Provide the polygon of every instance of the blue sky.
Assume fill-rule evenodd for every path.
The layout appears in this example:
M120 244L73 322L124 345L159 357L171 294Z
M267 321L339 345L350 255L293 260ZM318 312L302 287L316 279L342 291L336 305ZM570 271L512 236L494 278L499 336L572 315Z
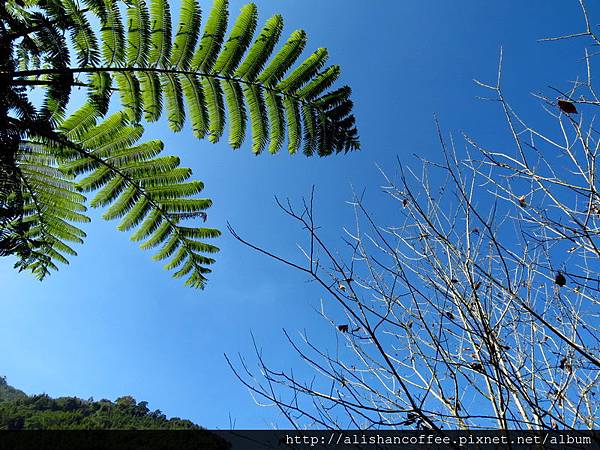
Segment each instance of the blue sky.
M384 184L375 164L393 171L396 158L415 167L414 152L434 159L438 153L433 118L437 113L444 129L457 133L463 129L483 142L501 146L506 134L496 105L474 98L485 93L474 85L473 78L494 81L499 50L503 45L505 91L515 108L526 115L537 116L542 109L530 92L549 91L547 86L563 87L583 70L581 46L565 43L537 43L537 38L581 31L583 24L577 1L541 0L523 1L363 0L256 0L262 21L279 11L286 20L285 34L302 27L309 33L309 50L323 46L330 50L330 62L342 65L342 82L352 85L363 149L358 153L320 159L285 155L253 157L247 145L234 152L224 143L215 145L194 139L189 130L173 135L164 121L147 128L146 139L163 138L169 152L181 155L183 164L192 168L196 177L206 184L205 194L214 200L207 225L226 230L227 220L252 241L294 256L300 231L280 213L273 200L274 195L298 200L316 185L318 222L334 243L343 225L352 219L348 204L353 190L365 190L371 208L381 220L394 220L378 187ZM70 265L40 284L29 275L13 272L11 259L0 260L0 372L11 384L29 393L114 399L129 394L170 415L188 418L208 428L229 428L230 418L238 428L263 428L282 421L275 409L258 408L227 366L223 354L252 354L251 331L269 360L284 368L294 368L299 364L284 341L282 327L293 335L304 328L313 335L331 332L314 313L322 294L301 275L244 247L225 232L218 241L221 251L205 291L186 289L115 228L116 223L97 220L85 228L89 238ZM244 2L231 1L231 12L237 12ZM100 219L98 211L90 211L93 219ZM204 11L210 2L201 0Z

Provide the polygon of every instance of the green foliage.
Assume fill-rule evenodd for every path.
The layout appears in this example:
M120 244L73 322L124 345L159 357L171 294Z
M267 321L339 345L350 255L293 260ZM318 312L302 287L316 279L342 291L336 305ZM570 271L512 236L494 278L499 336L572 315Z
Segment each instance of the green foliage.
M134 429L138 430L153 429L171 430L176 429L201 429L191 421L177 418L168 419L160 410L150 411L146 402L137 402L131 397L122 397L113 402L106 400L94 401L81 399L74 397L62 397L54 399L46 395L37 395L33 396L0 401L0 429L20 429L29 430L52 429L56 430L93 429Z
M132 240L142 242L141 247L145 249L157 249L154 259L167 260L166 268L176 270L174 277L186 277L186 285L201 288L206 280L205 276L214 260L204 255L217 252L217 248L202 241L220 235L217 229L183 226L186 220L205 217L205 211L211 204L211 200L197 197L204 187L200 181L188 181L192 170L179 167L179 157L158 155L164 150L162 141L138 142L143 132L141 125L130 124L125 112L116 113L99 124L88 116L89 103L79 110L59 125L65 139L61 142L49 143L43 139L23 142L22 154L18 163L24 200L24 223L29 224L25 236L34 243L37 258L23 268L29 269L41 279L56 267L56 262L68 263L67 256L77 254L70 244L83 242L86 234L75 224L89 221L84 203L86 199L80 192L97 191L89 203L93 207L108 207L103 216L106 220L120 219L118 230L133 231ZM60 165L51 155L60 155Z
M268 63L282 32L284 19L278 14L268 19L254 39L258 21L257 7L253 3L243 6L227 35L228 1L216 0L209 14L200 40L201 10L197 0L182 0L178 20L173 20L167 0L149 0L149 6L142 0L121 3L116 0L96 1L94 10L101 23L99 38L94 34L88 16L70 0L53 0L51 8L45 8L45 2L31 2L51 11L50 18L59 21L71 34L75 56L79 64L66 70L57 70L68 66L68 51L64 37L57 34L51 42L40 48L23 48L23 60L31 61L33 56L42 57L47 64L41 66L24 63L26 70L16 77L89 74L90 95L98 95L92 79L99 73L106 73L115 79L124 109L133 121L139 121L143 112L146 120L157 120L160 116L160 104L165 103L170 127L177 132L182 128L187 114L198 137L208 136L213 143L219 140L224 130L224 116L226 111L229 121L229 142L235 148L240 147L245 139L246 121L252 126L252 150L259 154L268 143L271 152L277 152L283 144L282 121L287 121L290 152L295 152L304 137L306 154L328 155L333 152L356 149L359 145L347 90L326 92L339 76L339 66L324 67L328 57L327 49L319 48L291 72L306 44L306 33L296 30ZM46 101L51 111L62 111L68 99L68 89L48 89ZM346 105L347 114L341 115L335 107L320 102L325 95L337 95L337 106ZM62 11L70 17L57 19Z
M64 177L56 166L56 160L53 156L54 152L42 144L32 141L23 143L23 148L18 161L18 165L23 197L23 215L22 222L28 226L24 235L31 243L32 249L36 256L32 261L20 262L22 269L30 269L40 280L52 269L58 269L54 262L68 263L64 254L77 255L69 244L82 243L85 233L70 222L88 222L89 218L81 213L87 211L84 205L85 197L76 191L75 185Z
M164 114L172 131L180 131L188 122L196 138L218 142L228 126L228 142L234 149L242 147L249 133L253 153L278 152L287 143L288 151L323 156L360 148L348 87L330 90L340 74L339 66L326 67L328 51L321 47L299 63L307 42L305 31L297 30L276 51L283 29L283 17L275 14L259 28L257 7L253 3L244 6L228 28L229 8L228 0L215 0L212 9L204 16L197 0L182 0L177 19L173 19L168 0L9 0L0 5L0 75L0 141L7 150L0 163L0 255L18 255L17 268L31 270L40 280L76 253L72 244L81 243L86 236L79 224L86 222L87 193L95 192L89 206L106 208L105 219L119 219L118 229L132 232L132 239L141 242L142 249L156 248L155 260L163 260L176 277L184 277L186 285L203 288L216 247L203 241L220 235L216 229L182 225L188 219L204 219L212 201L197 197L204 185L191 179L191 170L181 168L176 156L158 156L164 146L157 141L138 144L143 131L140 121L156 121ZM85 87L88 101L70 116L66 114L73 87ZM35 86L43 90L43 102L38 109L31 104L25 89ZM117 92L123 110L105 119L113 92Z
M29 396L7 384L5 377L0 377L0 429L5 430L202 430L201 427L188 420L177 418L168 418L159 410L151 411L145 401L138 402L131 396L120 397L113 402L105 399L97 401L92 399L86 400L75 397L61 397L54 399L45 394ZM227 444L209 432L205 432L204 442L205 448L228 448Z
M28 397L24 392L9 385L8 384L5 377L0 376L0 402L5 401L10 401Z

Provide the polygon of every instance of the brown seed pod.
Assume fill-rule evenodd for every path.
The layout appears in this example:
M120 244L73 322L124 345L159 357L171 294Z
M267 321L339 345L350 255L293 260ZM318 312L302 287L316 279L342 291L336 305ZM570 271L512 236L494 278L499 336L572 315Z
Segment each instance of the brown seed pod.
M575 106L572 102L565 100L558 100L558 105L560 109L564 112L568 114L578 114L578 112Z
M555 284L559 286L560 287L562 287L566 285L566 279L564 275L560 272L559 271L556 275L555 280Z

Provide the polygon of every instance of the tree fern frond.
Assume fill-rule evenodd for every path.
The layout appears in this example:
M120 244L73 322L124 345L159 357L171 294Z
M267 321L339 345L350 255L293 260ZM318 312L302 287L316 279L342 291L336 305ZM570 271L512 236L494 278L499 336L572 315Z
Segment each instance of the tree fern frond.
M171 230L171 226L169 222L163 220L154 230L148 233L144 236L138 238L138 234L134 232L134 240L148 239L139 247L145 250L154 248L163 243L167 239L169 238ZM140 228L140 230L144 229L143 224ZM159 214L157 210L155 214ZM162 221L162 215L160 215ZM185 249L182 250L185 252Z
M80 242L86 234L75 225L86 220L83 192L94 192L90 206L105 208L105 219L119 219L118 229L130 232L142 248L156 248L155 259L163 260L175 277L185 277L187 286L203 287L213 259L207 256L218 249L204 241L220 234L214 229L184 226L192 220L204 220L211 201L199 197L204 185L190 179L192 170L181 167L177 156L162 156L163 144L158 141L139 143L143 131L140 121L157 121L165 109L170 129L180 131L188 118L195 136L217 142L228 124L230 146L241 148L250 125L252 151L259 155L267 146L272 154L279 151L286 140L290 154L302 147L306 155L326 155L360 148L349 87L331 88L340 76L340 66L325 67L328 51L321 47L299 64L307 39L305 31L297 30L275 51L284 26L281 14L269 18L255 37L258 15L255 4L244 5L228 30L228 0L215 0L200 35L201 15L198 0L181 0L178 21L172 24L169 0L100 0L11 0L6 7L5 30L18 38L8 45L9 86L5 99L15 120L10 123L28 156L18 155L23 186L29 181L30 194L20 187L12 238L25 242L20 264L42 277L73 253L70 242ZM87 87L87 100L69 118L64 116L73 86ZM39 109L27 97L26 86L41 86L45 92ZM120 112L101 121L108 113L111 95L118 90L122 107ZM99 33L93 33L95 23L100 23ZM7 234L0 229L0 241Z
M108 209L103 213L102 217L106 220L111 220L123 217L133 206L138 201L138 192L134 185L130 185L121 191L121 193ZM99 206L108 203L103 196L107 194L102 190L96 194L96 196L91 203ZM125 183L125 178L122 179ZM108 181L104 184L108 184Z
M193 133L197 138L201 139L206 135L208 127L208 115L204 93L202 85L194 75L185 75L180 78L183 92L185 97L188 109L188 114L191 124Z
M153 141L132 147L141 136L140 127L129 125L127 115L122 113L115 115L83 134L81 142L83 154L77 159L62 166L63 173L89 173L77 183L82 191L97 191L91 202L92 207L109 206L102 216L107 220L120 219L118 229L122 231L135 230L131 239L142 242L142 248L151 248L161 245L160 259L168 258L177 248L186 255L178 257L192 266L187 279L192 286L202 288L206 280L205 276L210 270L205 266L213 261L202 253L214 253L218 248L200 241L207 238L219 236L218 230L204 229L198 231L179 225L182 220L203 216L212 203L209 199L196 198L204 186L200 181L187 181L191 174L190 170L179 167L180 160L175 156L158 156L163 147L161 142ZM87 151L91 143L103 143Z
M88 148L94 148L95 146L104 144L110 137L120 133L129 125L127 121L127 114L123 112L119 112L110 116L101 123L88 130L80 137L79 142L82 145Z
M83 0L83 3L87 8L95 13L95 15L102 19L104 19L107 13L105 0Z
M335 83L339 76L341 71L340 67L338 65L334 65L317 75L312 81L296 92L296 95L308 101L312 100L320 95Z
M112 174L109 168L105 166L102 166L87 176L80 180L77 184L78 189L85 192L92 191L96 190L103 186L111 180ZM80 166L79 169L83 171L84 170L94 170L100 164L96 160L91 167L85 166ZM60 168L64 171L66 169Z
M203 35L191 63L192 68L197 71L206 73L210 72L218 56L223 42L227 27L228 9L228 0L215 0L207 21L205 27Z
M96 110L99 116L105 115L108 111L111 93L112 83L112 79L108 73L90 73L89 88L89 102Z
M141 100L140 84L137 78L130 72L116 72L115 76L121 98L122 105L124 106L126 112L131 120L138 122L141 120L143 107Z
M146 215L150 212L152 207L147 198L145 197L140 197L124 216L123 218L117 227L118 230L123 231L127 231L135 227L141 223L144 219Z
M255 4L251 3L242 7L239 15L234 23L229 36L213 67L213 72L227 76L233 74L241 60L250 43L257 24L257 9Z
M156 73L148 72L140 72L139 75L141 87L142 97L144 108L144 116L146 120L152 122L158 120L162 111L162 99L161 86L159 77Z
M153 66L159 65L164 67L168 64L171 51L171 17L169 3L165 0L150 0L150 40L149 63Z
M186 260L187 250L185 247L181 247L174 255L169 263L165 265L165 269L172 270L176 268L182 264ZM193 267L191 261L187 260L188 261L184 263L191 269Z
M145 0L130 0L127 10L128 29L127 32L127 66L143 66L147 63L150 41L150 20Z
M65 73L61 74L52 74L48 76L46 81L49 85L39 114L53 126L60 122L65 111L70 98L71 89L70 86L73 82L72 74Z
M163 220L163 216L156 210L152 210L151 214L148 214L145 220L131 236L131 240L138 242L147 239L156 232L161 225L166 223ZM167 225L166 229L168 232L168 223L165 224Z
M150 176L140 176L138 179L141 185L145 187L160 186L170 183L179 183L187 180L191 177L192 173L191 169L178 167L168 172L164 173L157 173Z
M324 48L319 48L312 54L297 68L277 85L277 89L282 90L296 91L300 87L311 79L320 69L325 63L328 57L328 51Z
M201 15L199 6L197 0L182 0L180 12L179 23L173 46L170 62L171 66L182 69L187 69L190 64L198 37L200 27Z
M90 203L90 207L91 206L95 208L108 205L114 203L116 200L127 187L127 184L124 178L120 176L117 176L113 178L101 189Z
M322 96L314 102L318 107L324 110L328 110L346 102L350 99L351 91L350 86L344 86Z
M267 107L269 124L269 150L272 154L278 152L282 145L285 138L285 128L286 124L284 116L285 112L282 99L272 91L266 91L265 102Z
M186 198L176 199L164 199L161 203L164 210L170 213L192 213L205 210L209 208L212 204L211 200L207 199L199 199L195 198L191 199Z
M156 200L176 199L180 197L189 197L200 193L204 187L202 183L198 181L191 181L193 182L182 183L172 186L162 186L148 189L148 195Z
M223 98L223 92L219 81L210 77L203 77L202 81L202 85L207 102L207 110L209 122L209 133L208 138L210 142L218 142L223 132L225 125L225 114Z
M142 136L144 131L143 127L139 125L127 125L110 134L110 139L109 139L94 146L93 154L97 157L107 158L108 160L113 161L114 160L113 155L121 156L121 151L123 150L127 153L131 151L130 147L136 143ZM135 156L129 160L131 161L135 161ZM139 147L135 150L139 151Z
M31 65L31 59L29 50L23 41L16 47L16 54L18 62L18 70L22 71L26 71L30 69Z
M23 223L27 225L26 237L31 245L32 255L30 259L21 261L16 265L22 270L29 270L39 279L45 278L51 271L58 268L54 261L68 265L68 259L62 254L75 255L75 251L64 241L81 243L85 235L84 231L68 222L89 222L89 218L82 213L86 211L84 203L85 197L77 193L74 184L67 179L54 165L54 159L48 157L46 152L29 151L25 146L20 154L19 167L24 204L23 213Z
M60 130L71 139L78 139L83 134L96 124L98 116L98 112L95 106L88 102L81 107L62 122L60 126Z
M308 156L312 155L317 147L318 133L317 129L316 116L314 109L310 105L306 104L302 106L302 114L304 126L304 154Z
M125 34L117 2L116 0L104 0L105 6L105 14L102 20L101 28L102 44L102 53L105 65L114 65L119 66L123 64L125 60Z
M352 112L353 104L350 100L348 100L326 111L327 116L331 118L333 121L337 122L342 120L350 116Z
M65 12L74 25L71 29L71 35L73 44L77 57L77 61L80 66L93 65L99 64L100 60L100 53L98 47L98 42L90 24L84 13L73 0L61 0L61 5L65 8Z
M236 149L243 144L249 120L252 132L252 150L258 155L269 142L270 153L276 153L284 143L287 128L288 150L293 153L305 143L305 155L319 154L323 155L359 148L357 130L340 112L352 107L345 89L327 92L339 78L340 68L336 65L323 70L329 54L325 48L319 48L294 69L292 67L303 52L306 42L306 34L303 30L294 31L277 53L268 61L281 35L284 21L279 14L270 18L254 40L253 36L257 22L257 7L252 3L244 6L235 20L224 43L227 30L228 1L216 0L208 16L200 43L196 46L200 25L200 11L197 0L183 0L174 38L171 42L171 16L167 0L151 0L149 20L143 0L137 0L127 11L130 24L127 50L128 60L132 66L119 70L119 65L98 69L116 80L124 107L133 121L140 122L142 114L146 120L153 121L160 117L164 100L170 129L180 131L185 124L186 110L195 136L217 142L223 134L227 118L229 122L229 144ZM105 0L104 22L110 22L113 0ZM144 53L144 31L150 27L150 49Z
M235 72L236 77L254 81L259 73L263 68L280 37L283 27L283 18L280 14L276 14L268 20L252 46L243 62Z
M181 84L178 76L168 73L161 75L162 85L165 95L166 107L168 114L168 123L170 128L174 131L180 131L185 123L185 111L183 101L183 93Z
M208 253L216 253L220 250L218 248L214 246L200 241L194 240L187 240L187 245L197 252Z
M296 30L291 35L286 42L266 68L260 73L258 80L268 86L275 86L283 77L287 71L296 61L304 49L307 40L306 33L302 30Z
M166 240L160 249L152 258L156 261L160 261L168 258L173 255L176 250L180 247L182 243L178 236L174 233L169 233L168 230L164 237L167 238ZM189 250L185 253L189 254Z
M146 161L129 163L120 168L120 172L128 176L151 176L163 173L167 173L180 165L180 159L176 156L163 156Z
M235 149L241 147L245 136L246 118L246 112L242 90L239 84L228 80L223 80L221 83L225 96L228 112L229 110L229 144Z
M301 144L301 121L299 108L298 104L291 99L287 98L284 101L285 114L286 118L288 133L288 150L290 154L294 154L297 151Z
M252 149L255 154L259 154L264 148L268 139L268 118L265 103L260 88L255 85L249 85L244 88L244 96L248 105L251 126L252 140Z
M109 154L103 155L112 163L121 166L125 166L126 164L148 160L155 157L164 150L164 146L161 140L151 140L135 146L122 149L118 151L113 151L111 150ZM112 144L109 148L113 149Z

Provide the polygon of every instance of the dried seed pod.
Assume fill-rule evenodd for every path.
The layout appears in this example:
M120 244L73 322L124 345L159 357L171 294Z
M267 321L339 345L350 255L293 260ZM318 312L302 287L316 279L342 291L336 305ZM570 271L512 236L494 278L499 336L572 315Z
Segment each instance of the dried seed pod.
M560 272L559 271L556 275L555 280L555 284L561 287L562 287L566 285L566 279L564 275Z
M568 114L578 114L578 112L575 106L572 102L565 100L558 100L558 105L560 109L564 112Z

